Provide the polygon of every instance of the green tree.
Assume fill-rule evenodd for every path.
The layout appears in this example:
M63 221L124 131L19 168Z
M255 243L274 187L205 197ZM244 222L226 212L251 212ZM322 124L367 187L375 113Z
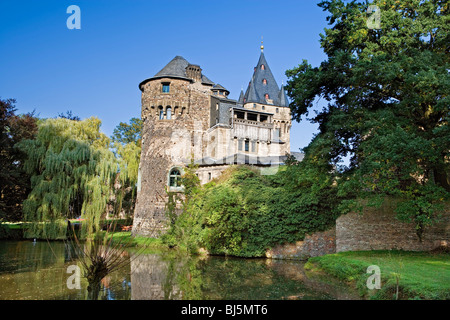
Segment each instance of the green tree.
M80 121L81 120L80 117L77 116L73 114L71 110L67 110L65 114L60 112L56 118L63 118L76 121Z
M331 173L339 187L339 195L343 197L379 199L389 195L402 199L397 207L398 217L404 221L415 221L419 238L426 226L436 221L445 201L449 196L449 167L450 133L448 125L450 81L448 74L450 60L448 43L450 39L449 6L448 1L430 0L408 0L404 1L388 0L359 1L325 0L318 5L330 14L327 18L330 26L321 37L320 43L328 58L317 67L313 67L304 60L300 66L286 72L289 79L287 89L292 100L291 108L294 119L299 120L312 109L318 97L326 100L327 105L311 120L319 124L319 133L311 143L326 144L327 162L335 168ZM376 5L381 15L381 25L379 29L369 29L367 22L369 5ZM341 161L346 157L350 157L349 166L342 166ZM315 158L313 154L305 160Z
M15 221L22 220L23 215L22 210L22 203L26 198L30 190L30 176L25 173L23 169L24 154L19 149L14 147L17 143L25 139L33 139L37 131L36 119L33 112L21 115L16 115L15 100L13 99L0 100L0 168L0 220Z
M31 192L23 204L25 221L33 222L32 226L26 233L27 237L56 239L65 238L67 227L66 219L80 216L85 219L84 228L85 234L92 234L98 229L101 217L105 214L107 201L111 192L117 170L117 162L113 154L109 149L110 140L100 132L101 121L96 118L89 118L82 121L76 121L63 118L40 120L38 128L38 132L34 140L23 140L17 145L27 156L24 166L26 171L31 177Z
M113 134L111 138L113 142L118 142L122 144L127 144L132 142L136 143L140 148L141 144L141 140L143 121L139 118L134 118L136 117L130 119L129 123L120 122L118 126L114 129Z
M141 148L142 120L137 118L131 118L129 124L121 122L114 130L111 137L112 147L115 153L119 163L119 171L116 178L117 182L115 192L115 213L117 214L123 210L127 215L133 215L136 199L138 178L140 158Z

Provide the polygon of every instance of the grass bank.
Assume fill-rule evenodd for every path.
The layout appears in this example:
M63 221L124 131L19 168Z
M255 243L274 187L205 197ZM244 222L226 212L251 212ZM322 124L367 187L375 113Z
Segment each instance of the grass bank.
M450 299L450 254L441 252L432 253L396 251L360 251L356 252L345 252L310 258L305 267L309 271L331 275L358 288L361 295L371 299L422 299L445 300ZM372 265L379 266L381 274L381 289L368 290L366 283L368 278L374 273L367 273L367 268Z
M158 238L153 238L141 236L132 236L131 232L127 231L120 232L108 232L108 236L112 237L112 243L120 243L127 244L128 247L134 247L138 248L145 247L168 247Z

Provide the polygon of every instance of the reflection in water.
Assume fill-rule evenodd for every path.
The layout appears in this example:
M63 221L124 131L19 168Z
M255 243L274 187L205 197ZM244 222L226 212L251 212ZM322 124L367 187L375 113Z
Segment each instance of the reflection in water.
M184 257L170 258L157 254L138 256L131 264L132 275L131 273L132 299L177 299L198 300L243 300L316 299L324 300L333 299L356 299L357 295L351 293L345 288L338 284L325 283L308 277L303 268L303 262L262 259L244 259L217 257L211 257L201 258L197 257L189 258Z
M131 299L136 300L177 300L181 299L181 295L179 287L176 284L174 280L176 273L174 260L164 261L161 256L156 254L144 254L133 258L131 262L131 287L132 285Z
M131 253L132 258L128 266L105 277L102 281L99 299L112 300L144 299L149 300L174 300L183 299L196 300L200 299L235 300L320 299L354 299L358 296L351 293L341 284L334 285L327 281L313 279L303 270L303 264L299 262L263 259L240 259L220 257L190 257L170 253L146 254L135 256ZM87 282L82 278L80 290L67 288L67 267L77 263L77 258L70 244L62 242L0 241L0 299L58 299L83 300L87 298Z

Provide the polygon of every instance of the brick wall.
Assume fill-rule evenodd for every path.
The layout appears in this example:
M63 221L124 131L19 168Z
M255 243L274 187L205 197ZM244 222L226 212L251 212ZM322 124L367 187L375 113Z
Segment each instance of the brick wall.
M339 217L336 222L336 252L347 251L370 250L385 250L396 249L408 251L425 251L434 249L450 241L450 214L448 210L440 222L432 226L426 228L424 232L422 242L417 238L415 227L413 223L405 223L398 220L394 209L395 202L386 201L381 208L365 208L362 214L353 212Z
M266 257L268 258L279 259L306 260L311 257L319 256L336 252L335 247L336 240L335 229L334 228L323 232L317 232L306 236L304 240L291 244L278 245L266 252Z
M448 246L450 242L450 209L443 214L439 222L425 229L421 243L417 237L414 223L401 222L396 218L395 201L387 201L379 208L365 208L362 214L353 212L337 218L336 227L324 232L319 232L306 236L304 241L276 246L266 252L266 257L276 259L282 259L305 260L311 257L346 251L377 250L388 250L392 249L410 251L427 251L435 249L441 246Z

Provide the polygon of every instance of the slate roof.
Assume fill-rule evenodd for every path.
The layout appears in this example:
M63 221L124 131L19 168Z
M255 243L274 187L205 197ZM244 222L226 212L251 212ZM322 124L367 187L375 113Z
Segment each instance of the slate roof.
M287 106L289 105L285 91L283 85L280 90L267 62L263 51L261 53L259 60L245 94L244 97L246 103L251 102L266 104L265 94L269 94L269 99L273 100L273 104L277 106ZM264 70L260 67L264 64ZM264 84L264 78L267 82L267 84Z
M150 78L143 81L139 86L140 87L146 82L150 80L167 77L170 78L175 78L179 79L192 80L186 76L186 67L191 64L185 59L181 56L176 56L162 69L154 76ZM204 84L214 86L212 85L216 84L203 74L202 75L202 83Z
M221 85L219 84L214 84L212 89L210 90L219 90L228 92L228 94L230 93L229 90L228 90Z
M243 104L244 100L244 94L243 90L241 90L240 95L238 101L239 104Z
M289 101L285 90L283 85L282 85L280 90L279 99L279 106L285 107L289 107Z

